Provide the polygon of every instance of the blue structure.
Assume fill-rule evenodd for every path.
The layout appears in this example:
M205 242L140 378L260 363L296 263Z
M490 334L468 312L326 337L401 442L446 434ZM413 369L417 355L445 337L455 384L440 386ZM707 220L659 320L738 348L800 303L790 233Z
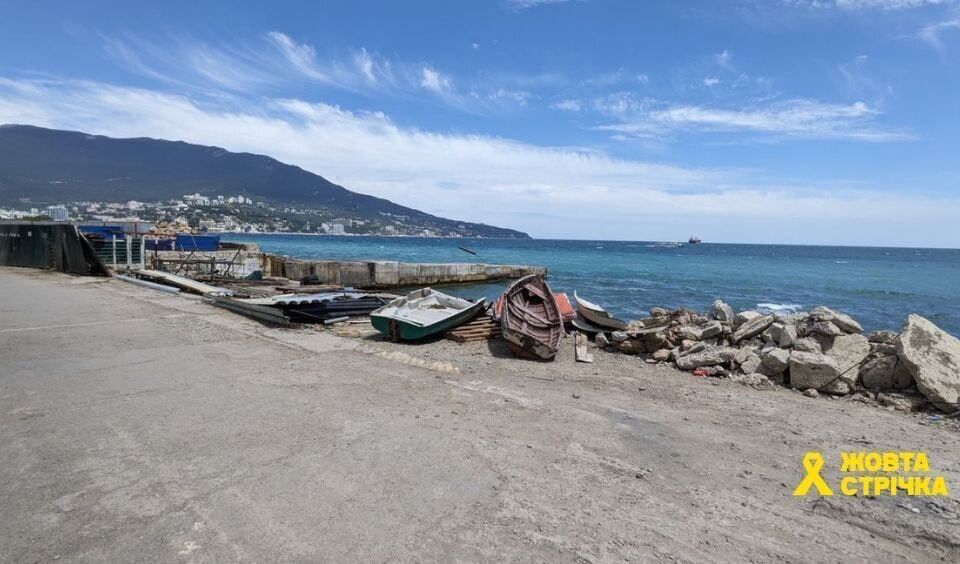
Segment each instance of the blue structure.
M203 235L181 234L176 236L174 246L174 250L181 251L215 251L219 249L220 235Z
M124 237L123 227L119 225L79 225L78 228L81 233L85 234L100 235L105 239L109 240L114 236L122 240Z
M153 251L170 251L174 250L174 239L170 238L159 239L151 238L146 238L146 249Z

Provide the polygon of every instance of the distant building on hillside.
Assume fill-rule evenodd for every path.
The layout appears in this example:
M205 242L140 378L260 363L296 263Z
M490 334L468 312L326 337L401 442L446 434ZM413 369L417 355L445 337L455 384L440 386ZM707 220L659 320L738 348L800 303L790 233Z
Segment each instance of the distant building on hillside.
M66 207L61 205L56 206L48 206L46 209L46 215L55 221L65 221L69 219L69 213Z
M208 197L200 195L199 192L191 195L184 195L183 200L189 204L204 206L209 205L210 201Z

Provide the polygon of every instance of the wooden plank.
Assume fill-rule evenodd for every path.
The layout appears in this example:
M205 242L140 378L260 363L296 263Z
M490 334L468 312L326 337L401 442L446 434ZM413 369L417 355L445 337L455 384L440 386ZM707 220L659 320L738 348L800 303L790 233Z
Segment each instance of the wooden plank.
M484 341L488 340L502 337L500 324L496 322L487 314L483 314L466 323L443 333L444 338L460 343Z
M577 331L575 335L575 357L577 362L593 363L594 359L592 354L588 348L588 340L585 334L579 331Z
M156 281L160 281L170 285L202 295L211 294L230 295L234 292L230 290L213 286L196 281L186 277L161 271L147 270L141 270L137 272L138 276Z

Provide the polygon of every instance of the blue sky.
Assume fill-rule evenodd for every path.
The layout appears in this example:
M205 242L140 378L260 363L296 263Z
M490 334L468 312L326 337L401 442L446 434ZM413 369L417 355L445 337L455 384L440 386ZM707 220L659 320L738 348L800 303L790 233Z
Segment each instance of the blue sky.
M161 137L267 154L315 172L351 188L444 216L517 228L539 237L674 240L696 233L709 241L960 247L960 156L960 2L949 0L733 0L644 2L607 0L494 0L446 2L163 2L0 2L0 123L26 123L122 137Z

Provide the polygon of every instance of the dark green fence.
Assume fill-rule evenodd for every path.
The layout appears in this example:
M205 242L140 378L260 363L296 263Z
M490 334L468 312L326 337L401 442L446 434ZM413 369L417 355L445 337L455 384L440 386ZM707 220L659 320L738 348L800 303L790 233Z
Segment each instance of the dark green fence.
M103 263L112 267L127 268L135 268L141 266L144 249L143 238L129 236L119 237L90 238L91 243L98 257Z
M14 221L12 222L0 222L0 265L49 269L80 275L108 275L107 270L91 245L72 224L51 222L32 222Z

